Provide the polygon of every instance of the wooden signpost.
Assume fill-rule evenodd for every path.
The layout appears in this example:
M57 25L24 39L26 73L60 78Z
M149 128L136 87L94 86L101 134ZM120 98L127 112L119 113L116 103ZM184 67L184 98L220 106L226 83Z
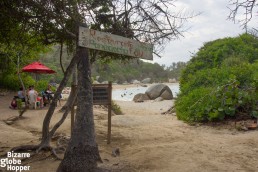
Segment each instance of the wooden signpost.
M110 144L111 140L111 111L112 93L112 84L110 81L109 84L95 84L92 86L93 92L93 104L96 105L107 105L108 107L108 129L107 140L107 144Z
M120 36L94 30L79 26L79 36L78 45L82 47L103 51L135 57L149 60L153 60L153 45L151 44L141 42ZM111 112L112 90L112 85L110 81L109 84L97 84L92 86L93 90L93 105L108 105L108 132L107 143L109 144L111 140ZM74 118L72 113L72 120Z
M112 97L111 92L112 94L112 84L110 81L109 84L94 84L92 85L93 93L93 104L96 105L111 105L111 101Z
M79 46L85 47L98 50L120 54L128 56L150 60L153 60L153 45L137 41L127 38L120 36L107 33L94 30L86 28L87 27L79 27L79 43L78 41Z

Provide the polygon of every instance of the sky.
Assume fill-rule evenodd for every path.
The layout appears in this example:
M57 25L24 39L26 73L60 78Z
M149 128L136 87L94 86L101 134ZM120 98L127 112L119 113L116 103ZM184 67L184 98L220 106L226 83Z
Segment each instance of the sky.
M245 32L241 27L240 23L235 23L227 19L230 11L227 7L229 4L228 0L179 0L174 3L177 9L183 9L190 12L193 11L196 13L201 13L200 15L190 20L186 26L186 28L190 28L184 33L184 37L182 37L178 40L173 41L167 44L162 54L162 58L156 57L154 56L153 62L162 65L170 66L173 62L177 62L181 61L186 62L190 60L192 54L198 52L198 49L202 47L204 43L215 40L220 38L231 37L235 37ZM258 17L253 15L253 19L249 25L249 27L257 27L258 25L257 21Z

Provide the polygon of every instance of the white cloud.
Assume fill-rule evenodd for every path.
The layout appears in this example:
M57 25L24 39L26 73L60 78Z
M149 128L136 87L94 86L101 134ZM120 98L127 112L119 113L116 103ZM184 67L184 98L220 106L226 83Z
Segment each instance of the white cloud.
M190 20L186 27L192 27L184 35L184 37L179 40L174 41L169 43L166 47L163 54L162 58L154 57L154 62L168 66L172 64L172 62L185 61L189 61L191 57L191 53L196 53L201 46L206 42L221 38L228 37L234 37L245 32L242 28L240 24L236 24L232 21L227 20L230 11L227 7L229 3L228 4L228 0L192 0L183 0L176 2L176 8L180 10L184 8L185 11L189 11L202 12L202 14ZM257 27L258 23L256 22L257 16L254 16L252 21L249 25L249 27Z

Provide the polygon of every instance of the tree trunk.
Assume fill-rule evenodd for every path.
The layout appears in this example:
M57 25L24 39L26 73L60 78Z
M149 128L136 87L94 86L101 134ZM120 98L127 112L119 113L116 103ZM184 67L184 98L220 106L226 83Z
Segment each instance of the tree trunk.
M18 77L21 83L24 93L25 93L26 89L20 74L20 56L18 53L17 67ZM19 109L19 117L20 117L24 114L28 107L28 105L27 101L28 103L27 96L23 97L25 98L25 107L23 109Z
M52 136L53 135L49 135L49 125L55 109L56 108L56 104L58 100L59 96L60 98L61 93L69 78L72 73L73 69L77 62L78 62L79 58L78 54L76 54L71 61L65 73L64 72L64 77L56 91L47 113L45 117L43 122L42 135L41 147L48 146L49 146L50 140Z
M63 112L66 111L67 108L71 106L73 101L73 97L76 97L77 96L76 91L74 86L77 85L77 74L76 65L73 70L73 74L72 81L71 91L67 100L65 104L59 111L59 112Z
M81 172L85 171L89 172L94 171L97 167L97 161L101 161L98 148L95 137L95 133L93 113L93 104L91 80L90 64L87 50L86 48L78 47L79 51L80 59L77 67L78 69L78 79L77 110L74 128L72 132L71 140L70 141L64 157L57 170L59 172Z

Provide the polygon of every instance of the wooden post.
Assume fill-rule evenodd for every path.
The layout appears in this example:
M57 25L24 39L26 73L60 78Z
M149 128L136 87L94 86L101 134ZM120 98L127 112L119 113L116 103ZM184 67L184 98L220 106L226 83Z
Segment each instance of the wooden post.
M107 140L107 144L110 144L111 140L111 110L112 106L111 108L112 104L112 82L109 82L108 87L109 102L108 109L108 131Z

